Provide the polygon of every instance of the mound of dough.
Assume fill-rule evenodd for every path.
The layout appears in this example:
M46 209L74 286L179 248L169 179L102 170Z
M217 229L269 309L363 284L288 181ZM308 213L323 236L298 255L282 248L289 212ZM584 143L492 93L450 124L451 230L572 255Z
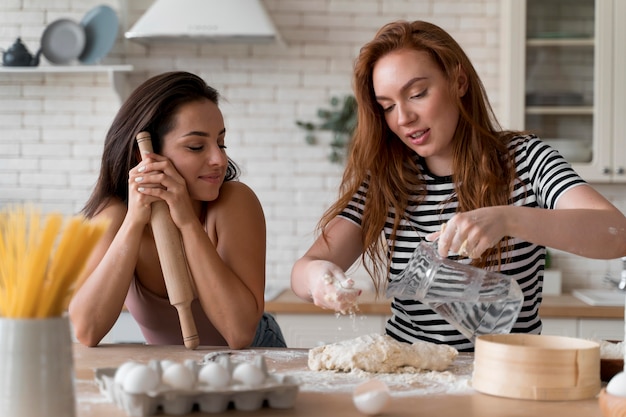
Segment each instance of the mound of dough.
M311 370L335 370L347 372L357 369L368 372L377 373L392 373L415 372L422 370L444 371L454 360L458 354L457 350L449 346L420 341L412 344L400 342L387 335L375 334L370 334L356 338L313 348L309 350L308 365Z

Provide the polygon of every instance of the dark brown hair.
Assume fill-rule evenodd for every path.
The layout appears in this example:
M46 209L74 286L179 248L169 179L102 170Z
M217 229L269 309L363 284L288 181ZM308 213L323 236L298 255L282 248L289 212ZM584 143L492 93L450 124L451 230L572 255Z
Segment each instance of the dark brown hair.
M427 52L449 82L451 98L455 96L460 115L453 139L453 179L458 199L458 211L467 211L481 207L508 204L516 169L508 151L508 142L514 132L502 132L496 121L483 85L468 57L457 42L445 31L436 25L422 21L396 21L383 26L371 41L362 47L355 63L353 85L358 108L358 122L351 144L338 199L325 213L318 226L322 232L331 220L343 211L363 182L367 181L369 187L361 223L364 252L362 260L377 289L385 283L390 260L385 258L386 243L380 238L388 213L392 209L396 214L390 240L393 242L405 209L417 190L423 192L423 185L419 179L419 169L414 160L416 154L400 140L388 127L382 109L376 100L372 77L374 65L384 56L396 50L407 49ZM460 70L467 76L468 89L461 97L456 88ZM485 266L489 256L502 253L499 247L486 252L480 260L473 262L478 266Z
M99 177L92 193L82 211L88 217L94 217L114 196L127 203L128 196L128 172L140 162L138 148L135 137L139 132L148 131L151 135L154 152L159 153L162 147L162 138L173 128L174 117L180 106L190 102L201 100L209 100L217 105L220 97L218 92L203 81L199 76L186 72L177 71L165 73L152 77L135 89L121 107L113 121L105 140ZM239 177L239 168L229 157L225 182Z

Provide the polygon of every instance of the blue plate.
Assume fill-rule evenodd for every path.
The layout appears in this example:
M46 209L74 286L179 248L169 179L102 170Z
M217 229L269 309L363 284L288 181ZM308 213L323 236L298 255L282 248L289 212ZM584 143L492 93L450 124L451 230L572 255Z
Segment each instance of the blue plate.
M117 37L119 22L116 12L110 7L106 5L100 5L87 12L80 23L84 29L86 37L86 41L84 49L78 58L81 63L90 64L98 62L107 55L113 46Z
M58 19L47 26L44 31L41 40L41 49L44 56L51 64L67 64L78 57L83 52L86 42L86 35L82 26L75 22L69 19Z

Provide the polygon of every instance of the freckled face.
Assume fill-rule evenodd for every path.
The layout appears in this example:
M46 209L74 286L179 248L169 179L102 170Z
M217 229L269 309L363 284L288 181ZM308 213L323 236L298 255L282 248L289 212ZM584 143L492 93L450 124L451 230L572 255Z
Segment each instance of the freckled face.
M386 122L391 130L410 148L425 159L429 169L436 175L450 175L452 171L452 140L459 118L459 111L449 91L449 82L427 52L407 49L403 49L389 53L377 61L373 69L373 85L377 101L383 110Z
M175 127L164 136L162 154L170 159L179 173L183 176L192 200L211 201L217 198L225 177L228 162L224 144L225 138L225 130L223 116L217 105L209 100L200 100L181 105L174 119Z

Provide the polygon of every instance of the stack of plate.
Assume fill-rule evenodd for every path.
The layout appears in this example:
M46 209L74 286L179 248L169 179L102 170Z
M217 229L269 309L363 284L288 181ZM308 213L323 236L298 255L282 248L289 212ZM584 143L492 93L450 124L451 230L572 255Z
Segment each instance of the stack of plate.
M115 42L118 31L119 21L116 13L110 6L100 5L87 12L80 23L64 18L56 20L46 27L41 39L41 52L51 64L66 65L77 59L80 63L87 64L97 63L108 54Z

